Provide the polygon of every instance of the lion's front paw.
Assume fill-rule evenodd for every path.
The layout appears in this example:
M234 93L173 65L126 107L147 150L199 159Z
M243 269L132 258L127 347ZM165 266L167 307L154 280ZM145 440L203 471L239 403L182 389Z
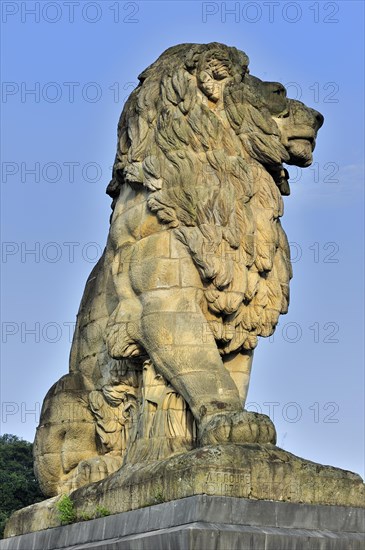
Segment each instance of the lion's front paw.
M276 431L274 425L268 416L254 412L242 411L227 413L219 413L202 420L199 432L200 434L199 440L201 445L207 445L225 443L236 443L240 444L249 443L269 443L276 444Z

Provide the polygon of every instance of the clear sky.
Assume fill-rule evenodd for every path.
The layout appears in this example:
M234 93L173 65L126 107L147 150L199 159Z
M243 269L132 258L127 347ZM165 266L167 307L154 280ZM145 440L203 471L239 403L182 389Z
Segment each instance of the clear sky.
M291 452L314 461L364 473L363 275L363 169L364 165L363 120L363 2L299 2L93 1L2 2L2 251L2 361L1 365L2 433L13 433L32 441L39 416L39 407L48 388L68 370L70 336L86 279L106 241L111 200L105 194L116 149L116 124L125 99L137 83L137 75L168 47L181 42L222 42L244 50L249 56L252 75L286 84L289 96L303 101L323 113L326 121L319 134L313 168L292 171L292 195L286 199L283 223L292 247L294 274L289 315L282 317L274 337L260 341L256 352L248 401L250 409L270 413L278 432L278 444Z

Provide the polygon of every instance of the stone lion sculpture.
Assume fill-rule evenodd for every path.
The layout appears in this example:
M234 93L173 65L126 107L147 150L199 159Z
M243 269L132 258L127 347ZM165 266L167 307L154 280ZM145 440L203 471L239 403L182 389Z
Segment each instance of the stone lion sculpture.
M106 191L113 198L109 237L103 254L88 279L80 307L70 357L70 372L50 389L45 399L35 443L35 471L45 494L51 496L100 479L128 464L161 459L202 445L232 443L275 443L275 428L268 417L244 410L254 349L259 336L271 336L281 314L287 313L291 272L289 245L279 219L283 213L282 195L289 195L288 173L282 163L305 167L311 164L316 135L323 122L323 116L298 101L287 99L285 89L280 83L264 82L248 73L248 56L234 48L213 42L209 44L183 44L170 48L139 76L140 83L127 100L118 125L118 143L112 179Z

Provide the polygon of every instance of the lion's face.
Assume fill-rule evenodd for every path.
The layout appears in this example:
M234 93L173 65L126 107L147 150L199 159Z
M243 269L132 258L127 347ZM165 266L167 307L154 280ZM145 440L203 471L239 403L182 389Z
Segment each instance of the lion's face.
M229 156L233 151L243 159L257 161L269 172L283 195L289 194L288 174L282 163L306 167L311 164L317 131L323 123L323 115L298 101L287 98L285 88L280 83L263 81L251 75L248 68L249 60L245 53L232 47L217 43L205 44L182 44L168 49L149 67L139 76L140 85L131 95L121 115L118 134L119 143L112 181L107 192L113 197L117 197L123 181L141 183L151 189L161 186L161 181L169 179L167 175L161 179L156 177L157 184L151 187L151 177L140 165L148 155L155 154L155 143L163 151L163 155L157 154L160 163L178 151L181 158L182 150L205 155L207 150L226 149ZM199 174L199 166L194 166L194 172Z
M302 167L310 166L317 132L323 123L323 116L317 111L308 107L299 101L287 98L286 90L283 85L277 82L265 82L251 75L248 69L248 57L244 53L233 48L218 46L202 53L196 64L196 75L198 86L210 101L221 105L222 110L228 110L228 115L236 133L246 134L253 139L244 139L250 153L270 169L275 169L283 162ZM270 148L273 154L270 160ZM260 145L263 150L260 156Z
M317 111L306 106L302 102L286 98L286 88L279 83L273 82L264 82L248 74L245 79L245 85L249 87L251 94L255 94L261 101L259 108L267 110L278 129L280 140L290 158L281 159L289 164L305 167L309 166L312 161L312 153L314 149L317 132L323 123L323 116Z
M275 178L275 173L280 173L281 163L285 163L307 168L311 163L317 132L323 123L323 115L296 100L288 99L285 87L278 82L266 82L249 74L247 56L234 48L222 47L218 44L216 49L202 53L196 65L196 76L199 88L208 97L209 101L218 105L217 111L226 111L231 124L237 134L242 136L242 140L250 155L263 164Z
M229 100L236 102L236 109L246 104L258 111L266 118L273 136L279 136L282 144L289 155L281 160L291 164L305 167L310 165L317 132L323 123L323 116L317 111L306 106L301 102L287 98L286 88L282 84L275 82L266 82L249 74L247 55L233 48L225 47L223 49L219 48L201 54L197 67L196 74L198 86L212 102L219 102L224 96L226 86L234 92L228 100L226 95L225 107L229 106ZM269 118L275 123L276 127L269 124ZM267 128L261 128L266 134Z

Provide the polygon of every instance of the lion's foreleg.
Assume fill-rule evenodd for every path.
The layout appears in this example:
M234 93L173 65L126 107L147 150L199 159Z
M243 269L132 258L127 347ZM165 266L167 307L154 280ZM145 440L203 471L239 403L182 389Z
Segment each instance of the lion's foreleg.
M142 314L141 325L145 348L157 369L186 400L197 422L199 443L204 445L229 442L242 443L259 443L275 442L276 435L274 426L268 417L255 413L244 411L236 384L223 364L214 339L201 312L171 311L171 299L160 303L159 311Z
M243 405L244 406L246 402L250 379L253 356L253 351L246 351L242 353L229 354L229 355L223 357L224 365L228 370L238 389Z
M224 366L208 324L204 316L197 305L196 298L191 303L191 311L187 311L188 298L186 292L180 303L180 311L176 299L176 290L168 292L164 292L164 296L154 300L151 307L151 301L143 310L141 321L143 344L152 361L158 370L186 400L194 416L199 423L203 417L208 417L222 411L232 412L242 410L241 400L235 384L228 372Z

